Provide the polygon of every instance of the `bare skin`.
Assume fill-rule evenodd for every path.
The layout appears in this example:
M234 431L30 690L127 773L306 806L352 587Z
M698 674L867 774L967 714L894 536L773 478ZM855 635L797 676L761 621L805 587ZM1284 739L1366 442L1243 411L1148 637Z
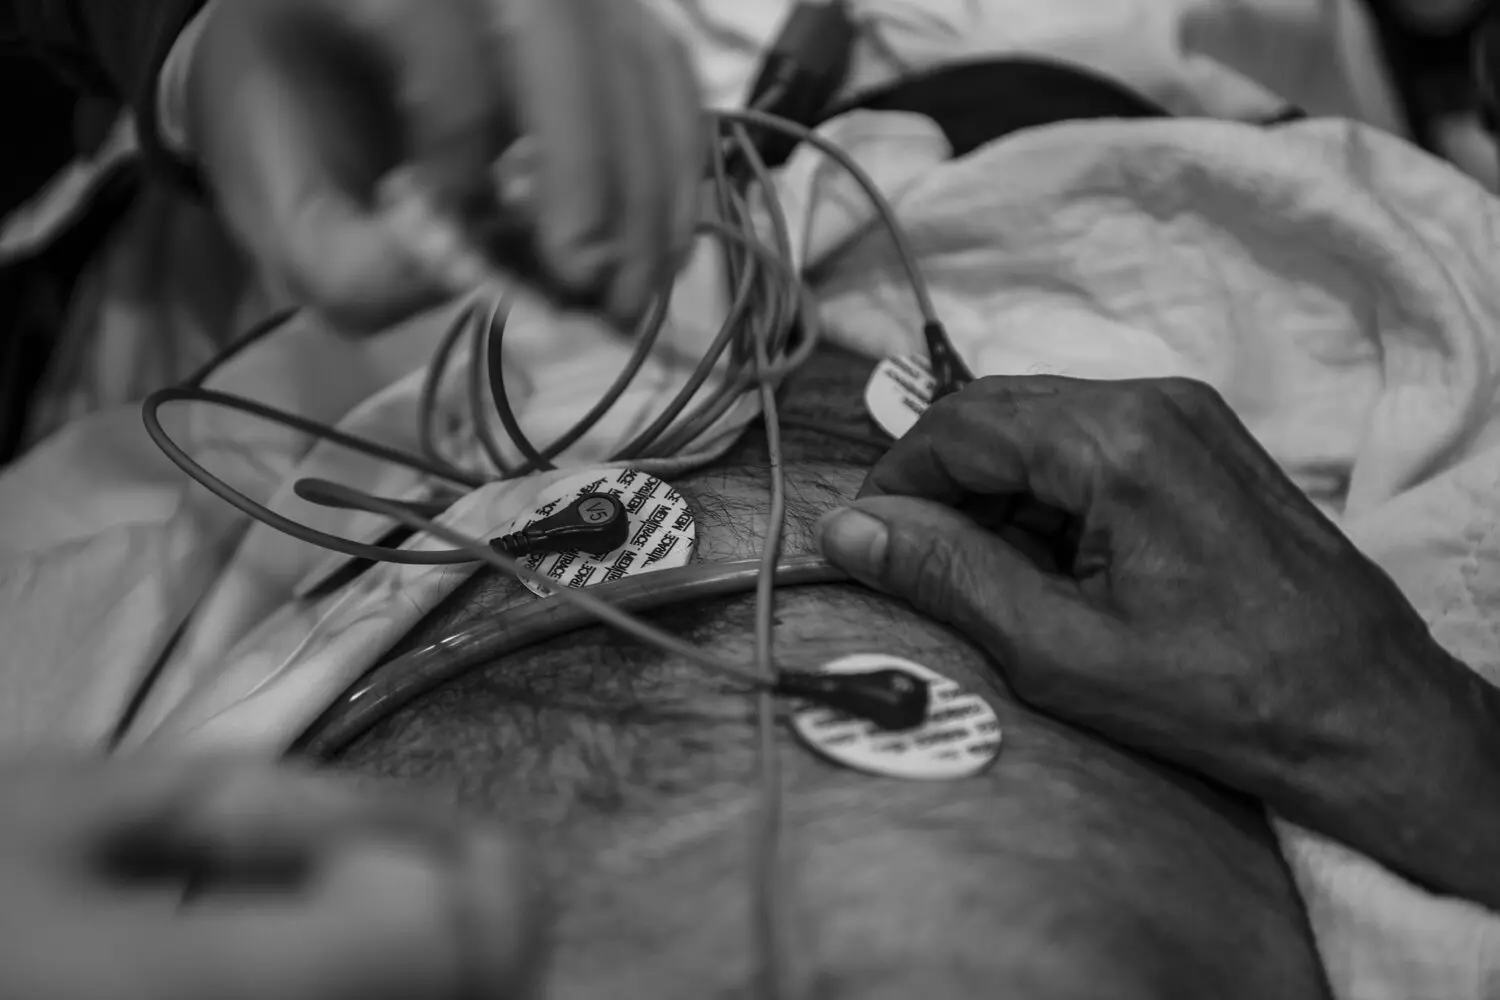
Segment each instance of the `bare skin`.
M880 1000L887 997L1164 998L1315 998L1327 995L1299 903L1257 805L1027 709L1009 694L995 663L953 631L871 590L843 585L781 590L777 598L777 656L784 667L809 667L850 652L885 650L923 663L988 696L1004 727L1004 749L996 766L975 779L927 784L870 778L825 763L785 735L779 740L784 783L783 928L796 996ZM748 917L757 798L752 707L696 669L597 628L530 650L445 688L377 729L347 751L340 767L448 788L459 801L530 836L540 847L559 903L551 980L556 998L745 996L757 970ZM718 561L758 555L768 497L764 438L754 432L714 467L674 481L698 514L699 559ZM786 553L811 552L817 515L852 498L878 452L807 430L787 431L791 513ZM860 393L869 365L844 355L824 354L798 376L784 396L784 415L863 432ZM743 662L751 649L751 601L735 599L662 611L657 620L708 648ZM465 620L529 597L513 583L482 575L460 590L410 641L432 640Z

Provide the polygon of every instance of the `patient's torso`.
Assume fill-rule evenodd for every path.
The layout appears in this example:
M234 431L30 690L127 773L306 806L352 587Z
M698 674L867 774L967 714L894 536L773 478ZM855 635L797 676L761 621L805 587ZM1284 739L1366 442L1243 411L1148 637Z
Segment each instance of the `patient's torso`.
M1004 730L1003 750L988 772L959 781L902 781L854 773L817 758L783 730L778 737L783 786L780 891L781 941L797 997L859 1000L1117 998L1293 998L1321 996L1323 989L1300 907L1258 809L1187 776L1153 765L1027 710L1008 696L996 668L962 638L879 595L847 584L783 589L776 594L776 657L783 668L811 667L851 652L890 652L926 665L990 699ZM435 693L378 727L343 755L346 768L451 788L463 803L531 835L549 866L559 904L551 995L562 1000L684 1000L752 996L758 959L752 936L752 884L760 806L753 702L694 667L607 630L592 628L516 654ZM765 437L756 430L711 468L672 481L698 515L699 560L720 561L759 556L769 500ZM787 429L788 554L810 551L812 523L819 512L852 496L877 451L799 426ZM787 418L864 432L861 392L868 364L827 352L798 374L782 397ZM734 662L751 661L753 600L746 596L663 610L655 621ZM518 584L486 574L473 579L418 631L434 639L461 621L530 597Z

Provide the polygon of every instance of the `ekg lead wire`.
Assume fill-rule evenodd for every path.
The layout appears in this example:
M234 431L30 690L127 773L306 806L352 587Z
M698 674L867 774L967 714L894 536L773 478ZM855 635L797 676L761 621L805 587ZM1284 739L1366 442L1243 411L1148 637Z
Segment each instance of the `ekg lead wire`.
M781 946L780 895L780 847L783 818L783 782L776 734L774 697L780 675L774 657L775 570L780 557L786 517L786 492L784 462L775 384L765 374L770 364L766 331L758 330L752 344L752 361L756 372L766 439L771 488L770 507L756 592L755 617L755 655L758 669L768 685L756 694L759 768L762 776L761 818L756 855L755 925L762 962L761 991L766 1000L780 1000L791 988ZM774 194L769 171L742 128L735 126L735 137L766 202L780 259L787 260L791 252L787 221ZM793 285L794 293L801 288L800 280Z
M219 405L265 419L443 480L447 480L471 490L483 486L483 481L457 475L456 471L438 467L419 457L352 435L331 427L237 395L189 387L170 387L151 394L143 405L143 419L149 436L158 447L187 474L219 498L255 520L301 541L357 558L413 565L431 565L470 562L474 561L460 550L440 551L419 551L359 543L305 526L258 503L203 468L166 434L157 413L161 406L174 401L189 401Z
M489 310L478 313L484 320L475 323L471 335L470 362L468 367L467 392L471 423L480 446L501 478L512 478L516 474L504 455L501 446L490 425L485 409L487 401L486 382L487 366L479 360L486 356L486 345L494 336L496 321L504 324L509 308L509 297L502 293L496 296Z
M515 606L471 621L450 634L382 662L344 692L294 742L294 752L322 761L330 761L379 723L425 695L514 653L598 623L588 611L555 595ZM639 615L658 607L753 593L759 579L760 559L754 558L722 563L692 563L593 585L590 593L620 610ZM777 587L813 585L850 582L846 573L816 556L792 556L781 559L774 574Z
M807 289L785 259L790 250L785 218L745 127L769 129L810 144L837 162L863 189L889 232L916 299L939 396L969 377L935 313L928 288L891 207L870 178L845 152L812 130L756 110L720 113L718 122L735 126L727 140L721 133L713 152L724 220L700 225L724 241L734 299L720 336L663 417L619 451L622 459L676 452L713 424L745 390L759 389L772 474L772 515L756 580L756 672L726 663L588 594L568 589L556 591L557 597L598 619L711 671L756 688L759 756L764 795L754 920L762 958L761 993L771 1000L781 997L787 984L779 946L777 912L781 783L774 728L776 672L772 647L773 597L784 510L784 475L775 391L777 383L811 354L817 339L817 316ZM289 318L279 315L239 340L184 385L149 397L143 409L148 431L161 449L193 478L238 509L296 538L357 557L404 563L480 561L524 579L526 571L505 556L402 505L330 483L303 479L299 491L307 499L378 513L459 546L450 552L424 552L361 545L301 526L254 503L208 473L169 440L155 413L166 401L193 400L228 406L472 489L481 484L480 478L453 467L430 446L431 413L442 370L431 370L423 392L423 457L412 456L243 398L200 389L212 370ZM506 421L503 374L497 371L504 301L476 334L470 376L490 375L490 395L525 464L511 470L482 436L481 442L501 475L523 475L546 467L615 403L640 365L633 366L575 428L543 451L529 446L514 418ZM726 146L748 165L767 202L777 246L774 251L758 242L746 202L723 183ZM682 412L727 348L732 352L723 387L680 420ZM652 342L666 313L665 294L655 301L651 326L637 333ZM477 407L477 380L469 382L477 434L490 431ZM800 340L792 345L795 312L801 313ZM446 368L447 358L441 349L432 369ZM650 345L636 345L642 361ZM450 352L458 332L446 341Z
M944 325L937 315L928 284L916 263L916 255L904 230L897 222L894 209L867 172L846 152L811 128L755 109L721 110L714 112L720 120L763 128L795 138L812 146L836 162L857 183L874 207L893 243L900 263L906 275L922 321L923 333L935 381L934 399L952 392L973 380L973 376L952 344Z
M411 563L461 561L455 552L442 555L360 544L296 524L246 497L193 461L162 429L156 411L167 402L182 400L216 403L271 420L312 435L473 490L484 480L430 454L418 457L380 446L315 422L237 396L200 390L201 383L214 369L285 322L289 315L280 313L248 333L183 384L149 396L143 405L143 417L153 441L189 476L242 512L302 541L361 558ZM963 370L932 310L930 295L903 233L888 204L873 183L846 153L813 131L758 111L719 112L719 121L783 131L809 143L837 161L864 189L893 239L924 318L924 328L937 380ZM665 421L652 429L667 432L647 450L639 439L622 450L615 460L654 457L680 450L726 412L740 393L753 388L755 376L730 372L722 389L705 400L699 409L669 429ZM802 340L784 360L772 360L775 377L796 368L811 352L817 329L816 314L805 286L792 275L802 308ZM769 250L752 237L752 230L708 222L703 227L733 241L761 263L788 274L784 261L771 261ZM745 331L766 316L750 315ZM471 364L483 364L482 359L470 359ZM745 225L737 212L732 217Z
M418 440L420 453L433 463L454 470L458 469L457 465L446 458L438 447L435 420L438 407L437 396L450 364L452 354L463 334L466 322L471 321L476 315L474 302L470 302L461 311L445 332L426 368L418 402Z
M180 385L198 387L222 367L245 350L278 331L298 315L300 310L293 308L277 311L251 326L245 333L234 339L216 355L184 379Z
M774 693L779 675L773 656L775 570L779 559L786 512L784 467L774 387L769 381L759 384L771 476L771 502L756 589L755 626L755 659L766 686L756 693L756 706L759 768L762 780L761 822L756 861L755 921L762 963L762 995L768 1000L777 1000L787 994L789 986L780 940L779 902L783 780L776 737ZM754 363L757 369L768 362L763 339L755 345Z
M186 383L154 392L143 402L142 413L148 434L169 459L212 493L250 517L299 540L360 559L411 564L441 564L473 562L460 551L426 551L360 543L302 525L267 508L210 473L171 439L161 424L158 410L169 402L188 401L220 405L286 426L318 438L471 490L483 485L487 478L456 468L431 446L424 455L413 455L244 397L201 388L201 381L234 355L278 329L293 315L280 313L249 331ZM734 378L694 413L671 429L670 437L653 450L657 453L677 451L717 420L742 393L753 388L754 378ZM706 223L705 227L742 248L764 268L780 271L785 280L796 280L794 275L748 232ZM476 434L504 477L507 467L486 422L475 413ZM811 343L782 362L774 362L766 374L778 376L799 366L810 353ZM432 404L440 374L430 372L423 391L423 404ZM659 296L648 331L664 320L667 295ZM482 350L470 359L471 373L481 376L488 367ZM475 317L465 310L450 331L456 341L460 326ZM576 439L587 426L581 422L563 436ZM597 420L608 407L596 405L585 418ZM618 398L628 380L617 378L612 395ZM656 433L669 429L669 420L655 425ZM685 404L696 385L679 394ZM434 357L434 366L447 365L447 357ZM734 326L726 323L726 339L733 339ZM471 380L469 385L471 406L477 389ZM803 298L804 315L811 315L810 303ZM612 460L626 460L644 455L612 456ZM425 427L430 436L432 422L429 413ZM547 450L566 448L561 440ZM644 345L639 345L636 354L644 359ZM645 444L644 434L632 444Z
M748 668L729 664L676 636L616 608L581 589L554 587L553 582L528 569L518 561L478 540L420 514L407 505L367 494L327 480L304 478L297 481L297 493L308 501L326 506L378 513L446 542L465 554L467 560L486 564L505 574L546 588L563 600L585 610L599 621L661 650L684 659L709 672L757 687L763 685L763 679Z
M512 474L516 476L555 469L553 460L593 429L626 392L639 373L659 339L667 319L674 287L666 287L657 294L636 332L632 352L615 380L594 405L570 428L543 449L538 449L521 430L508 396L501 364L503 355L501 349L503 336L508 326L508 315L501 318L499 328L491 330L486 362L492 400L505 430L525 460ZM736 305L743 308L744 303L737 301Z

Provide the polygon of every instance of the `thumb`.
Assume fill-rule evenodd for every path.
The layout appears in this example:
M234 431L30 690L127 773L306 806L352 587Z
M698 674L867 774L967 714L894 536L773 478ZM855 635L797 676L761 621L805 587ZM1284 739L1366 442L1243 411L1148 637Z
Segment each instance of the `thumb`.
M960 512L928 500L897 496L867 498L825 515L818 528L823 557L865 585L901 599L928 616L957 628L1008 668L1069 662L1069 649L1093 647L1080 633L1097 632L1104 624L1071 580L1044 572L1016 549Z

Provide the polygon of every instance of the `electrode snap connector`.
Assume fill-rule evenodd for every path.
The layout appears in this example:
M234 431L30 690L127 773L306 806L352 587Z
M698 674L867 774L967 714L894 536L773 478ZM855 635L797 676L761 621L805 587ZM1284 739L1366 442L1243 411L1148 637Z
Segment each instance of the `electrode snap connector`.
M930 397L932 402L961 390L974 381L974 377L954 347L942 323L931 320L923 324L923 333L935 386Z
M495 551L513 558L520 558L540 553L556 553L576 551L598 554L607 553L625 544L629 536L630 524L624 505L617 497L608 494L590 493L581 496L567 507L518 531L491 539L489 544Z
M925 724L930 698L928 681L906 671L895 668L855 673L825 673L802 671L788 671L781 674L772 690L778 696L802 699L872 723L883 730L896 731L915 729Z

